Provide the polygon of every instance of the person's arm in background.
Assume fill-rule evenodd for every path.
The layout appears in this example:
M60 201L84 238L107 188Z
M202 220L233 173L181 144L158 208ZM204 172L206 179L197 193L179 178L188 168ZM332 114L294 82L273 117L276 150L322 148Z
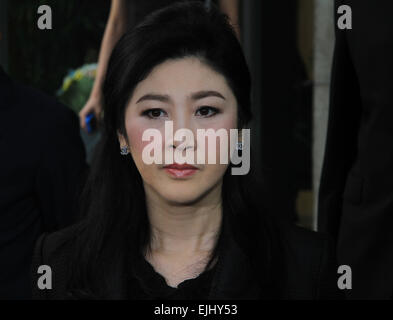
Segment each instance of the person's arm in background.
M219 4L221 11L227 15L229 17L231 25L233 26L237 36L239 40L241 39L241 35L239 23L239 0L219 0Z
M85 105L79 114L80 118L80 125L84 130L86 126L85 122L85 118L89 113L93 112L98 120L102 107L103 102L102 89L110 56L115 45L120 38L124 33L127 27L127 19L126 0L112 0L110 12L100 49L97 71L95 81L89 98Z
M81 128L86 129L85 118L89 113L93 112L98 120L102 108L103 101L102 92L102 88L110 56L115 45L126 30L128 17L127 16L126 0L112 0L110 12L100 50L97 72L95 81L89 98L85 105L79 114L80 118L80 124ZM229 17L230 21L234 28L239 40L240 40L239 11L239 0L219 0L220 9Z

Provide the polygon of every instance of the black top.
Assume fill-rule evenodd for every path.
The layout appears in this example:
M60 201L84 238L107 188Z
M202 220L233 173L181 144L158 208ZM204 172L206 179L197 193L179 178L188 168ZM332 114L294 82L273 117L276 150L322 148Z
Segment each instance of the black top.
M341 298L337 285L337 267L334 254L327 238L323 235L294 226L287 223L270 220L262 225L257 222L251 223L244 219L225 227L222 245L219 251L219 258L213 270L203 273L195 279L186 280L176 289L167 286L164 278L154 271L153 267L143 259L138 259L124 268L117 268L110 275L110 285L100 299L173 299L234 300L283 299L332 299ZM38 275L33 271L32 282L35 298L54 300L69 299L67 292L70 255L74 252L73 240L83 233L83 226L75 226L52 234L42 236L37 242L34 258L34 271L40 265L50 265L55 276L52 281L52 290L39 290L36 285ZM126 281L129 271L134 269L137 276ZM259 213L255 216L263 216Z
M182 282L175 288L168 285L165 279L160 273L156 272L153 266L141 255L134 262L128 266L128 270L133 270L128 274L127 287L127 298L133 300L153 300L157 299L162 300L198 300L205 299L208 295L210 289L213 276L216 269L216 264L213 268L204 271L194 278L187 279Z
M0 299L18 299L31 298L30 281L30 269L34 246L37 239L43 232L53 232L72 224L73 220L72 208L74 196L77 196L82 173L86 169L84 148L81 138L78 118L71 110L53 99L32 88L18 84L10 79L0 67L0 228Z

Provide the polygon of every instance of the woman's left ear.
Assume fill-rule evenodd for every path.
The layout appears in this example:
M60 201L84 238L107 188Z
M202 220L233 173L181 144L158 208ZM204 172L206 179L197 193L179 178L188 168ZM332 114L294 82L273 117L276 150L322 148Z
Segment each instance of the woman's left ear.
M237 150L243 150L243 142L242 131L243 129L242 128L238 130L238 141L236 147Z
M119 144L120 144L120 154L123 156L125 156L129 154L130 153L127 141L121 133L117 132Z
M238 129L238 142L240 143L244 142L242 141L243 139L242 135L243 131L243 128L239 128L241 129Z
M121 147L126 146L127 146L127 142L123 135L124 134L121 134L118 130L117 132L118 140Z

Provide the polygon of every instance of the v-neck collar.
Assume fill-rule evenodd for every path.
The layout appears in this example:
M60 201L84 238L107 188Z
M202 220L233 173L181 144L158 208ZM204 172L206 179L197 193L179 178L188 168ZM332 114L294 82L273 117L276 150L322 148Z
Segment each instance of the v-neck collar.
M215 267L209 270L204 271L194 278L190 278L183 281L176 288L168 285L164 277L154 269L154 267L147 261L143 255L139 255L133 262L131 266L130 265L132 271L130 277L135 279L137 281L138 285L145 295L153 299L159 298L160 299L170 299L173 297L181 297L187 299L201 298L207 292L210 285L211 279L215 271Z

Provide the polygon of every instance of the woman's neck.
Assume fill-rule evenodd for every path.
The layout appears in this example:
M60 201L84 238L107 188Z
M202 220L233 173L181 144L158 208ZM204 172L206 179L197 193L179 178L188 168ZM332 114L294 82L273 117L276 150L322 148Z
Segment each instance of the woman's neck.
M186 205L174 204L164 200L151 190L146 190L147 209L150 225L152 239L150 245L145 252L145 257L159 274L165 277L167 284L173 287L177 287L184 279L194 278L203 271L209 260L213 249L218 239L222 218L221 185L218 185L199 201Z
M153 192L146 192L147 206L152 238L150 245L151 251L168 254L188 254L192 255L196 253L209 252L214 248L221 224L222 218L221 185L218 185L199 201L195 203L187 205L174 204L166 201Z

